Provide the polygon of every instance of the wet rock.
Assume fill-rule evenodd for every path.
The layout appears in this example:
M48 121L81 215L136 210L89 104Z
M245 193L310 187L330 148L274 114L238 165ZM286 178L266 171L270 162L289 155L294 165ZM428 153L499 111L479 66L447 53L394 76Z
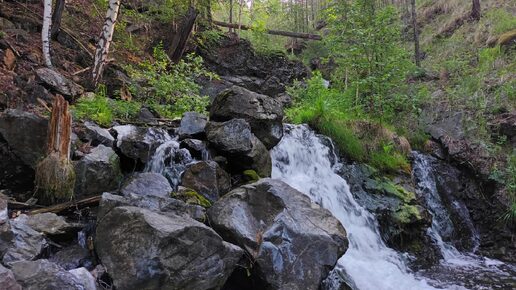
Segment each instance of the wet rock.
M76 176L75 191L76 196L86 196L100 194L103 192L115 190L118 188L123 177L120 168L120 160L117 154L109 147L102 145L100 145L92 149L90 153L84 156L81 160L74 162Z
M138 163L144 164L147 163L159 145L170 139L170 138L167 132L158 128L144 128L131 125L124 125L122 126L117 126L113 127L113 130L116 134L116 146L124 156Z
M23 214L16 218L17 222L23 223L31 228L36 231L48 235L53 235L62 234L71 228L70 224L66 222L65 218L63 216L59 216L53 213L40 213L42 214L28 215Z
M72 245L61 250L54 255L51 256L49 260L54 263L58 265L66 270L70 270L75 269L81 267L92 268L93 264L88 250L84 248L77 244Z
M233 86L219 94L213 102L210 111L210 120L222 122L230 120L234 118L240 118L245 120L250 124L252 131L268 149L272 148L280 141L283 134L283 127L282 123L283 115L283 111L281 103L268 96L256 93L237 86Z
M14 109L9 109L0 114L0 134L17 157L18 157L28 166L34 168L39 160L43 157L46 152L47 132L48 120L32 113Z
M228 163L232 166L231 170L235 172L240 172L247 169L254 169L261 177L266 177L270 176L272 168L271 158L268 151L261 141L252 134L249 124L244 119L234 119L223 123L215 122L209 122L206 127L207 138L210 144L222 155L228 158Z
M207 117L199 113L195 112L185 112L181 121L180 126L176 132L179 136L179 139L192 138L203 138L205 134L204 130L207 123Z
M212 202L217 200L221 196L226 193L231 189L231 176L223 170L215 161L201 161L188 166L183 174L181 184L186 187L191 188Z
M226 240L234 243L245 249L253 259L252 276L257 277L261 280L262 287L256 289L318 289L321 282L335 265L339 257L346 251L348 243L345 230L338 220L328 211L311 202L309 198L281 181L272 179L263 179L258 182L235 189L214 203L208 211L210 223L217 232Z
M121 193L125 196L130 196L131 194L138 195L148 195L165 197L169 197L173 190L168 181L165 177L160 174L156 173L149 173L140 173L136 174L127 181L121 189Z
M59 73L54 70L47 68L40 68L35 71L37 76L39 80L49 87L57 92L66 96L75 97L81 95L85 90L79 85L68 79Z
M218 289L222 287L243 254L242 250L235 246L225 242L210 228L192 219L178 216L166 216L155 213L148 210L134 207L115 207L98 223L95 245L100 259L113 279L114 285L119 289Z
M86 121L82 126L74 127L74 131L77 135L81 141L85 142L90 143L90 145L95 147L101 144L108 147L113 147L114 142L115 140L108 130L100 127L92 122Z
M207 143L204 141L199 140L195 139L185 139L180 142L180 148L184 148L188 150L193 158L195 158L201 160L207 160L209 157L209 152L207 147Z
M95 278L92 275L86 268L81 267L76 269L70 270L68 272L75 276L76 279L82 284L84 288L82 289L87 290L97 290Z
M33 261L20 261L12 264L11 269L17 281L24 289L29 290L52 289L83 290L84 290L84 285L76 277L76 276L66 271L57 265L44 259Z
M32 260L39 256L47 246L47 243L42 233L36 231L25 223L26 220L22 218L16 218L10 222L13 234L14 234L14 241L5 254L3 258L3 264L9 265L17 261Z
M22 287L20 286L16 280L12 271L4 267L0 264L0 289L7 290L22 290Z

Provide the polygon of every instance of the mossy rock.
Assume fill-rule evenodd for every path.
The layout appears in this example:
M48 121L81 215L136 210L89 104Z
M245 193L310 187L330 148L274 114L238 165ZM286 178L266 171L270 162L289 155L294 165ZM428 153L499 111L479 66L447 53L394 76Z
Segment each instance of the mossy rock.
M248 183L253 183L259 180L260 178L260 177L255 170L246 170L243 172L244 178Z
M390 196L395 197L399 199L405 203L410 203L416 199L415 193L407 190L403 187L393 182L389 179L385 177L381 179L370 179L366 181L365 185L366 189L370 190L374 193L380 194L384 194Z
M407 224L416 222L422 220L422 217L419 209L418 206L404 204L406 205L402 205L393 213L393 217L398 223L403 224Z
M180 188L177 192L173 192L171 195L172 197L183 201L188 204L197 205L201 206L206 208L211 207L211 202L203 196L194 190L189 188Z

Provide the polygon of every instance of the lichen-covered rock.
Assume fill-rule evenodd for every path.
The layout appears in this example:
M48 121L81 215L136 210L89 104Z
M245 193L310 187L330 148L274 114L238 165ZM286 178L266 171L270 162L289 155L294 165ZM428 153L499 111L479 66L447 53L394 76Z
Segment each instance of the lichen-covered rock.
M253 169L261 176L266 177L270 176L272 168L272 163L270 155L263 143L251 133L251 129L248 123L242 119L234 119L226 122L209 122L206 127L207 138L210 144L222 155L228 158L228 164L232 167L232 171L237 172L241 172L247 169Z
M190 218L172 215L166 216L144 209L133 207L115 207L104 216L98 223L95 242L97 252L101 261L112 278L117 289L216 289L220 289L232 272L243 253L241 249L231 244L225 242L210 228Z
M256 93L237 86L233 86L219 94L213 101L210 111L210 120L221 122L230 120L234 118L240 118L245 120L250 124L253 134L269 149L273 147L280 141L283 134L283 127L282 123L283 117L283 109L281 103L268 96Z
M215 161L202 161L189 165L183 174L181 184L186 187L191 188L206 198L211 201L216 201L219 197L228 192L231 188L231 176L223 170Z
M115 190L118 188L123 177L120 168L120 160L117 154L109 147L103 145L99 145L91 150L91 152L78 161L74 162L76 176L75 191L76 196L85 196L101 194L103 192Z
M44 259L40 260L32 261L20 261L12 264L11 269L18 283L26 290L56 289L77 290L85 290L84 286L77 277L55 264Z
M321 282L335 265L339 257L343 255L347 248L348 243L345 230L338 220L327 210L311 202L308 197L281 181L272 179L263 179L258 182L235 189L214 203L208 211L210 223L217 232L221 234L223 238L238 245L246 250L253 259L252 275L260 280L262 289L318 289Z

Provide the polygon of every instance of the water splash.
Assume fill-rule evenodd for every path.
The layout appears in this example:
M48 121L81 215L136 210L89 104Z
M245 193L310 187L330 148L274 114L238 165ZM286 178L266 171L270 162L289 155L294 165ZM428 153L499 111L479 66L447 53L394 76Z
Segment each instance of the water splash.
M387 247L382 240L378 228L378 224L375 217L357 203L351 193L347 181L334 172L340 165L336 153L326 144L331 143L317 135L305 125L286 125L284 138L271 152L273 163L272 177L280 179L307 195L315 202L328 209L344 226L348 234L349 247L344 256L339 259L336 268L336 273L340 273L332 284L337 290L339 279L348 279L348 285L352 285L354 289L371 290L382 289L391 290L435 289L423 279L415 277L406 266L402 255ZM331 160L335 160L333 166Z

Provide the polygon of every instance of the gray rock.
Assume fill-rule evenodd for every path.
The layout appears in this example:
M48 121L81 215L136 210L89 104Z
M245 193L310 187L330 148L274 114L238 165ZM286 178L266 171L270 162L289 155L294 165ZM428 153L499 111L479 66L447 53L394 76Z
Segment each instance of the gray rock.
M120 289L220 289L232 272L243 253L241 249L231 244L225 242L210 228L192 219L178 216L166 216L155 213L148 210L134 207L115 207L98 223L95 244L100 259L113 279L115 286Z
M158 212L164 215L174 215L187 216L196 220L203 222L206 220L206 211L202 206L187 204L180 200L174 198L148 195L141 195L131 194L128 196L121 196L108 193L103 193L97 217L98 220L102 219L105 215L115 207L124 206L133 206L148 209L152 211Z
M240 172L247 169L254 169L261 177L266 177L270 176L272 168L272 164L270 155L268 151L261 141L252 134L248 123L242 119L234 119L223 123L215 122L209 122L206 127L207 138L210 144L222 155L228 158L229 163L232 167L232 171Z
M42 233L36 231L26 224L26 220L22 218L16 218L10 222L13 234L14 234L14 242L10 248L8 249L3 258L3 264L9 265L17 261L28 260L32 260L41 254L43 250L47 247L47 243Z
M308 197L281 181L272 179L263 179L255 183L235 189L214 203L208 211L210 223L217 232L226 240L234 243L245 249L254 259L253 273L270 289L318 289L321 282L333 268L339 258L346 251L348 243L345 230L338 220L327 210L311 202Z
M14 109L9 109L0 114L0 133L14 153L27 165L34 168L39 160L43 157L46 152L47 134L48 120L32 113Z
M106 191L117 190L123 177L120 168L120 160L117 154L109 147L102 145L100 145L92 149L90 153L84 156L81 160L74 162L74 164L76 175L75 192L76 196L86 196L100 194Z
M176 131L179 136L179 139L192 138L202 138L205 134L204 130L207 123L207 117L199 113L195 112L185 112L181 121L180 126Z
M180 148L184 148L188 150L189 151L191 156L194 158L202 160L208 160L210 155L210 154L207 147L207 142L195 139L191 139L187 138L189 139L185 139L180 142Z
M38 78L41 81L45 84L59 93L67 96L74 97L81 95L85 91L81 86L70 80L54 70L47 68L40 68L35 71Z
M44 259L33 261L21 261L13 263L11 269L16 279L25 290L85 290L84 285L76 277L76 276L66 271L57 265Z
M231 189L231 176L223 170L215 161L202 161L193 164L188 167L183 174L181 184L186 187L191 188L212 202L217 200L221 196L226 193Z
M14 235L11 229L8 216L8 207L7 198L0 193L0 258L2 258L6 251L12 246L14 239Z
M237 86L233 86L219 94L213 102L210 111L210 120L222 122L230 120L234 118L240 118L245 120L250 124L252 131L268 149L274 147L281 139L283 135L283 124L282 126L283 113L282 104L274 99L265 95L259 94Z
M16 280L12 271L4 267L0 264L0 289L7 290L22 290L22 288L18 283Z
M36 231L48 235L64 234L72 226L67 222L63 216L59 216L53 213L40 213L42 214L30 215L30 216L23 214L16 218L18 221L27 225Z
M149 195L165 197L169 197L173 190L169 182L163 175L156 173L146 172L148 173L137 173L127 181L121 189L121 193L125 196L128 196L132 194L137 195Z
M116 146L120 149L121 153L127 157L143 164L147 163L159 145L165 142L170 138L168 134L165 130L157 128L148 128L136 127L132 125L125 125L121 126L116 126L112 128L117 133Z
M100 127L92 122L87 121L81 126L77 127L74 131L80 139L84 142L90 142L90 146L97 146L101 144L108 147L113 147L114 141L115 141L114 137L110 134L108 130Z
M84 286L83 290L95 290L97 289L96 285L96 281L94 277L92 275L86 268L83 267L67 271L76 277L76 279Z
M88 250L82 247L78 244L74 244L59 251L55 254L50 257L49 260L54 263L58 265L66 270L70 270L75 269L81 267L88 267L88 268L93 266L90 255Z

